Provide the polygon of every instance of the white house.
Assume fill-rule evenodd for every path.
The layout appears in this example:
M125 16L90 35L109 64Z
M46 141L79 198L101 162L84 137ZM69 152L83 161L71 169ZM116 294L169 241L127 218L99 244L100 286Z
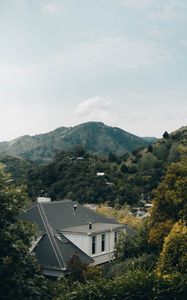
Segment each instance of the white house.
M96 265L104 263L110 261L114 258L114 254L115 244L117 243L120 231L126 231L124 225L107 223L90 222L89 224L77 226L75 227L65 228L62 232L64 236L68 239L74 244L85 252L85 253L95 260L91 265Z
M82 262L87 264L96 265L111 261L114 257L115 244L117 243L119 235L121 231L126 232L131 234L128 227L118 223L113 219L101 215L92 210L70 200L49 202L48 198L46 203L42 197L42 201L30 208L24 213L19 218L30 221L38 225L38 237L32 246L32 250L36 255L40 264L43 266L44 274L57 277L63 276L63 273L67 271L67 264L74 253L78 254Z

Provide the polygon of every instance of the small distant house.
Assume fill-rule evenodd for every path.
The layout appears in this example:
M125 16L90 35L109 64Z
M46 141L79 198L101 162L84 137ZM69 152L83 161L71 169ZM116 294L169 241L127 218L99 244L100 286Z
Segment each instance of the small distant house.
M77 157L76 160L79 161L83 161L85 159L82 157Z
M44 274L49 276L60 277L67 271L67 263L74 254L78 254L82 262L87 264L96 265L102 264L114 259L114 249L121 231L128 233L128 228L126 225L118 224L115 220L99 214L92 210L70 200L57 201L51 202L47 199L46 203L42 197L37 204L30 208L24 213L19 218L30 221L38 225L38 238L34 241L31 249L36 255L39 262L43 267Z
M97 204L93 204L85 203L87 204L83 204L83 206L95 211L97 210L98 206Z
M148 216L147 212L146 212L142 210L137 210L135 215L137 216L135 217L142 219Z

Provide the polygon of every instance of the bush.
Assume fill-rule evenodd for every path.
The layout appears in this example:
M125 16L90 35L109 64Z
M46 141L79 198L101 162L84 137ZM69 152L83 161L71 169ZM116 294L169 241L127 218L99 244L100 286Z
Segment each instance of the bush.
M158 276L153 273L145 271L134 271L130 272L124 276L117 277L112 280L98 280L94 282L87 282L85 285L81 284L76 284L73 291L69 289L69 291L62 290L60 295L52 300L117 300L134 300L138 299L147 300L166 299L185 300L187 292L187 277L176 274L169 277Z
M160 255L157 271L163 273L170 273L174 272L187 273L187 247L186 249L187 241L187 226L182 222L180 221L176 223L175 224L168 235L165 239L163 246L163 249Z

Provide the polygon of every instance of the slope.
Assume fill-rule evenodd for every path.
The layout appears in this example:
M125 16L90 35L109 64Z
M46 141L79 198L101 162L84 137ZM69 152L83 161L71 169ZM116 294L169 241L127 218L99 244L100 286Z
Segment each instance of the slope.
M8 142L0 142L0 154L3 155L17 156L25 159L29 159L38 162L46 162L51 160L56 154L62 150L68 150L78 144L82 145L85 149L87 151L94 153L108 155L109 152L113 152L118 155L128 151L132 151L137 146L144 146L148 144L148 142L142 138L136 136L116 127L111 127L99 122L88 122L72 127L61 127L48 133L32 136L26 135Z

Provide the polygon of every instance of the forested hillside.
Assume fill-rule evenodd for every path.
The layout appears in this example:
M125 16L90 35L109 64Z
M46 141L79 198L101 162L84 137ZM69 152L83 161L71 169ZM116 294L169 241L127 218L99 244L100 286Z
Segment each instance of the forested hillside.
M107 156L101 155L96 155L88 153L83 146L77 145L71 150L67 151L63 151L57 155L54 160L44 166L25 160L18 158L5 157L0 160L6 165L8 171L12 173L15 181L25 183L28 187L29 196L33 199L40 195L42 191L54 200L57 199L70 198L81 203L99 203L108 202L111 206L118 205L122 206L125 204L135 205L143 200L151 200L153 197L153 191L158 185L164 176L167 168L171 162L177 161L180 156L180 146L185 145L187 130L186 126L169 135L166 131L162 139L158 140L155 144L151 144L145 147L139 146L134 149L131 155L128 153L118 156L114 153L110 152Z
M28 159L43 164L50 161L58 153L63 150L68 151L78 144L82 145L87 152L98 154L107 155L113 151L116 155L120 155L126 152L130 152L137 146L144 146L148 144L147 140L129 133L119 128L111 127L99 122L88 122L72 127L61 127L49 133L32 136L27 135L18 138L9 142L0 142L0 156L4 155L17 156L23 159Z
M40 194L40 190L44 190L47 195L54 199L70 198L81 203L98 203L109 202L111 205L128 203L132 204L137 202L141 193L141 188L135 186L134 182L128 182L128 175L121 172L119 163L110 161L104 157L91 155L87 153L80 157L71 155L71 152L63 152L57 156L53 162L43 167L35 167L28 172L28 188L31 197L35 197Z

